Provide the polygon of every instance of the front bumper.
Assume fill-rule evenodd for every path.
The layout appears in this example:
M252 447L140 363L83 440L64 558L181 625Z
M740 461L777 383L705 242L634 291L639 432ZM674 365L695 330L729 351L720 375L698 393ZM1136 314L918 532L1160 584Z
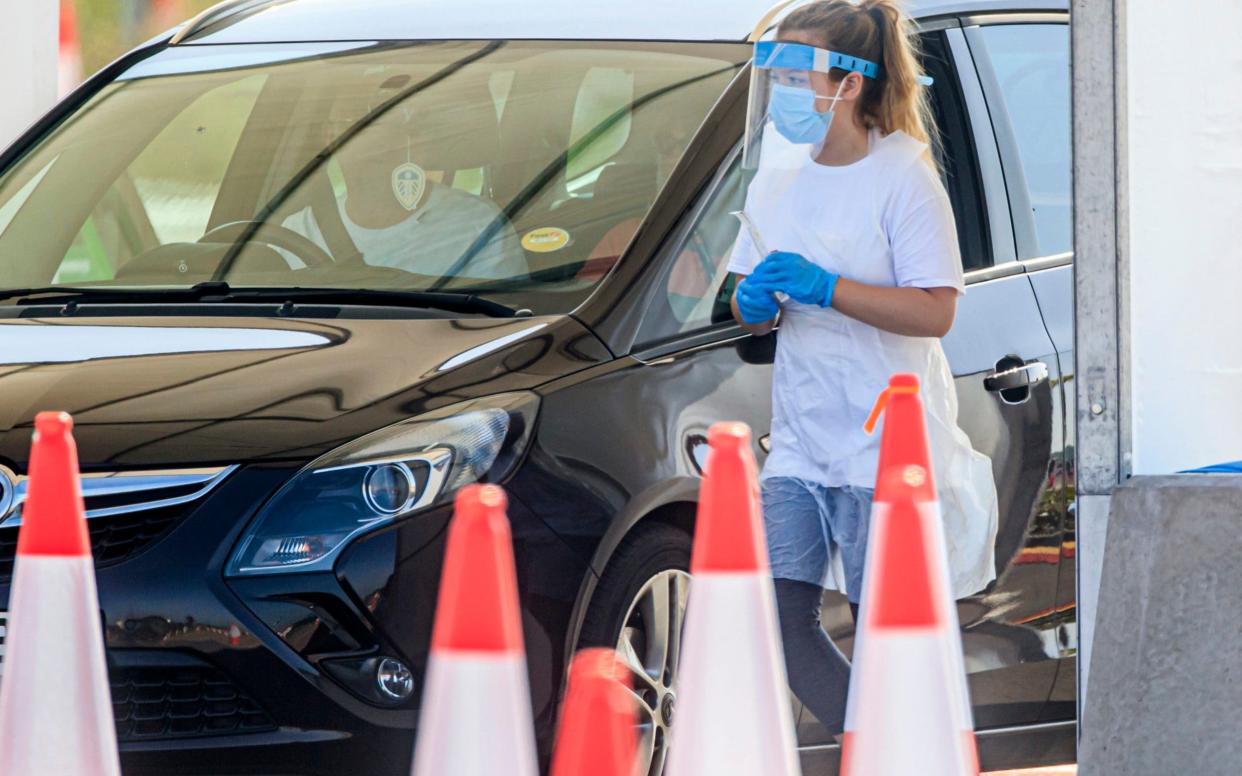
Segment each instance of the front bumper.
M427 658L450 507L433 509L359 539L342 556L333 573L225 579L222 571L238 538L260 506L297 470L290 466L241 467L155 541L118 564L98 568L97 577L122 762L126 774L272 774L306 776L347 773L408 774L422 680ZM551 739L569 615L580 579L573 568L583 565L547 527L515 499L511 509L539 744L545 755ZM410 667L418 683L413 697L401 704L380 696L371 671L376 656L395 657ZM8 581L0 581L0 612L8 598Z
M338 731L279 730L269 733L124 744L120 745L122 769L127 776L336 776L340 774L395 775L406 776L409 772L414 736L413 731L386 731L366 730L351 734Z
M327 679L251 611L244 598L227 586L220 571L237 537L257 509L295 470L288 467L248 467L239 469L153 541L114 565L102 565L96 572L122 763L127 774L335 774L360 770L381 775L408 773L415 714L411 709L373 709ZM0 612L8 607L8 580L0 582Z

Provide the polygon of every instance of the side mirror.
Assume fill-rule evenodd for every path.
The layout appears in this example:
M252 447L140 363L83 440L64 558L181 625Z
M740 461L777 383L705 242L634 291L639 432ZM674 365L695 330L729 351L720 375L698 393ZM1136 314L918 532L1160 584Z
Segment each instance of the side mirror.
M738 340L736 347L741 360L748 364L759 365L774 364L778 332L774 331L764 336L748 336Z

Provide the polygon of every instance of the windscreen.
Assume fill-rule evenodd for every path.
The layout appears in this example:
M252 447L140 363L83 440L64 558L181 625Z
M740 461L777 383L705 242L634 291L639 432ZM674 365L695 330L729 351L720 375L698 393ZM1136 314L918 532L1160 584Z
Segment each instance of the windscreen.
M440 41L395 44L282 44L173 47L138 63L95 94L0 175L0 288L50 285L180 289L210 280L246 287L472 291L543 313L570 310L615 265L711 107L750 55L746 46L717 44Z

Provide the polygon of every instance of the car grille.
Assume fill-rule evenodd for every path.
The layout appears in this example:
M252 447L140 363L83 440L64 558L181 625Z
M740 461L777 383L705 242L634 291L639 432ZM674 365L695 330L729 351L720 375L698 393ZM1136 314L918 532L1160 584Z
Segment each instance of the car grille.
M138 653L121 650L109 653L109 682L118 741L123 743L213 736L261 733L275 730L276 726L269 714L222 671L197 659L174 652ZM0 636L3 635L5 617L0 613ZM0 669L0 684L4 674Z
M179 522L193 507L179 506L96 519L88 522L91 544L96 567L101 568L121 562L135 555L160 538ZM11 580L15 562L18 528L0 528L0 584Z
M218 668L188 657L169 652L135 654L125 649L109 653L109 676L118 741L127 742L265 732L276 728L270 716ZM208 493L223 481L236 467L208 469L84 475L81 481L93 556L97 569L113 565L133 557L158 541L186 517ZM11 582L26 481L3 470L10 493L0 505L0 584ZM2 671L7 613L0 611L0 676Z
M13 528L9 529L0 529L0 584L11 582L15 559L18 529Z
M82 486L93 555L97 569L128 560L160 539L174 527L213 489L237 467L161 472L143 472L83 475ZM0 514L0 584L11 582L26 484L25 478L15 478L12 488L15 494L7 514Z
M220 670L208 665L114 668L109 674L118 741L129 742L235 734L248 734L274 730L276 726L269 715Z

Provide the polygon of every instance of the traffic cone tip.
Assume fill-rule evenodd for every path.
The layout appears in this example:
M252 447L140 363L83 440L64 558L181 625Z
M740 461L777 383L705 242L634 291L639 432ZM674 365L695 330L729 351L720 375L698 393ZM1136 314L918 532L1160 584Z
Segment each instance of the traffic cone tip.
M602 647L582 649L575 656L571 664L570 675L570 684L576 680L600 678L618 682L627 683L628 677L623 665L614 650Z
M17 552L21 557L34 555L78 557L90 556L91 548L81 497L76 448L71 432L73 425L71 416L63 412L39 412L35 419L29 467L28 495L22 509L22 524L19 531Z
M714 572L755 573L768 568L767 552L763 534L757 487L757 467L750 445L750 430L744 423L724 422L713 425L709 432L710 449L703 478L691 565L694 573Z
M739 449L749 445L751 433L749 428L745 423L737 422L720 422L711 426L709 430L709 445L714 449Z
M517 599L517 589L509 523L506 514L507 499L503 489L493 485L475 485L464 488L457 497L454 516L449 531L432 644L432 650L518 653L522 651L522 634Z
M615 651L604 648L590 648L577 653L571 664L568 686L560 720L550 776L632 776L637 754L636 716L629 676Z
M70 414L60 411L44 411L37 414L35 420L35 431L42 437L60 436L71 432L73 428L73 421Z
M881 439L876 488L873 495L874 501L891 503L902 497L911 497L920 502L936 500L936 491L931 463L927 428L922 400L917 389L917 378L911 375L894 375L890 386L882 394L867 425L872 428L882 412L884 417L884 426ZM903 485L918 490L913 495Z

